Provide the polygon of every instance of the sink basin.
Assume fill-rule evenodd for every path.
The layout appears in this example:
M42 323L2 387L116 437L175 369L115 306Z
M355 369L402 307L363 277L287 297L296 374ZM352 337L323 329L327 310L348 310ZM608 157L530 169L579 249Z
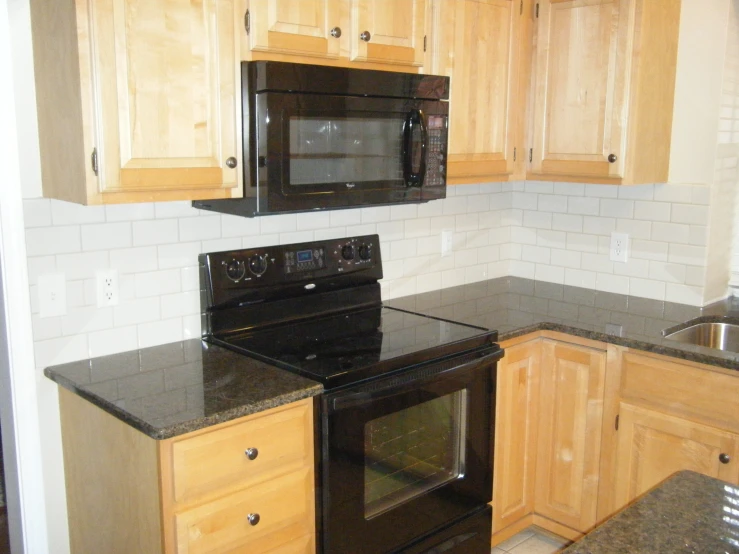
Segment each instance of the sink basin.
M695 324L688 327L665 335L666 339L732 352L739 352L739 325L727 323L708 322Z

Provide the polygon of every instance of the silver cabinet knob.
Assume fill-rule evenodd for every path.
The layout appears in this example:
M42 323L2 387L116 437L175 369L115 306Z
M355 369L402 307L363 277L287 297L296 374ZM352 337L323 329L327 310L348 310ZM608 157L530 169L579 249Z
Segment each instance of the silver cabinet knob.
M226 160L226 164L229 168L233 168L232 169L237 167L238 163L237 159L234 157L230 157Z
M257 513L252 513L248 514L247 519L250 525L255 526L259 523L260 519L260 515Z
M248 448L245 452L245 454L249 460L255 460L258 456L259 453L257 448Z
M369 42L371 39L371 35L369 31L365 31L360 34L360 39L365 42Z
M330 32L331 36L335 38L340 38L342 33L341 28L337 26L337 27L332 28Z

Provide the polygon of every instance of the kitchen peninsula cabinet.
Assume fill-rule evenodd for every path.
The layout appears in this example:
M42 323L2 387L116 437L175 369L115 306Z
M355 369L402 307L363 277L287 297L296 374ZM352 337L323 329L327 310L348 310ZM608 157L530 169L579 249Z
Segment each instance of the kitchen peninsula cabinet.
M315 553L315 525L313 433L313 404L310 398L160 441L154 440L72 392L60 387L60 407L68 504L71 552L76 553L104 552L113 554L148 553L222 553L245 549L254 553L311 554Z
M85 204L96 204L231 197L239 195L241 178L240 85L239 57L243 15L236 0L218 0L200 5L154 0L121 0L49 2L31 0L31 11L43 190L44 196Z
M680 3L672 0L543 0L537 3L537 36L533 80L533 132L527 178L534 179L622 184L668 182L668 175L675 89Z
M433 32L430 50L430 73L451 76L450 121L448 168L448 182L452 184L493 181L502 181L524 177L524 117L531 37L531 14L533 4L516 0L439 0L433 4Z
M248 50L242 50L244 59L267 59L286 61L408 71L416 71L424 62L426 27L426 0L405 0L401 2L390 0L247 0L248 17Z

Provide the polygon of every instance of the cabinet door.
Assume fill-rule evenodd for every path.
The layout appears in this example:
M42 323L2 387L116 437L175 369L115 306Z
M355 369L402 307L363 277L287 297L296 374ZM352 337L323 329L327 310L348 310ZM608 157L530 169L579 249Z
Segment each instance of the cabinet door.
M690 470L739 485L739 435L734 434L655 411L622 403L619 412L618 446L615 487L615 508L619 508L659 483L677 471ZM723 454L729 456L728 463L722 463Z
M338 37L331 36L331 30L337 27L340 31L340 2L336 0L249 0L250 18L250 46L252 50L298 54L327 58L337 58L340 53L340 43Z
M539 12L535 75L532 172L556 176L577 176L605 179L623 177L624 165L628 99L634 23L634 0L542 0Z
M606 357L605 352L581 346L544 340L542 349L536 496L536 512L580 532L584 532L595 524L596 516Z
M534 511L535 454L537 421L536 417L541 340L534 340L505 349L505 356L498 365L497 377L493 493L493 532L496 533Z
M424 58L425 9L425 0L352 0L352 16L351 59L357 61L368 61L382 63L415 66L423 66Z
M193 3L168 0L86 0L91 22L90 39L92 43L100 188L107 202L136 201L231 196L230 188L238 186L241 168L229 166L240 162L240 88L238 35L234 0L209 0Z
M434 41L440 41L434 71L451 76L450 125L448 167L448 183L460 183L507 179L514 169L514 147L519 155L524 155L515 142L522 137L523 118L521 112L525 103L518 91L523 13L518 0L444 0L441 4L441 11L438 23L441 27L435 32Z

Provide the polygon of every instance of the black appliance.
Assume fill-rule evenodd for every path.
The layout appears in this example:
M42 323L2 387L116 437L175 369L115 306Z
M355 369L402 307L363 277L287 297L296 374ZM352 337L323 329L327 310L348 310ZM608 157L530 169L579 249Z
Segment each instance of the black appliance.
M192 203L197 208L250 217L269 214L427 201L445 197L448 113L449 83L448 77L264 61L242 62L242 92L244 183L243 198L196 201Z
M492 457L496 365L503 353L496 341L498 332L383 306L379 295L382 270L379 236L368 236L204 254L200 256L203 329L204 339L319 381L325 386L325 393L315 401L321 424L317 425L318 481L318 523L320 551L326 554L373 554L395 552L467 554L490 553L491 518L488 504L492 495Z

